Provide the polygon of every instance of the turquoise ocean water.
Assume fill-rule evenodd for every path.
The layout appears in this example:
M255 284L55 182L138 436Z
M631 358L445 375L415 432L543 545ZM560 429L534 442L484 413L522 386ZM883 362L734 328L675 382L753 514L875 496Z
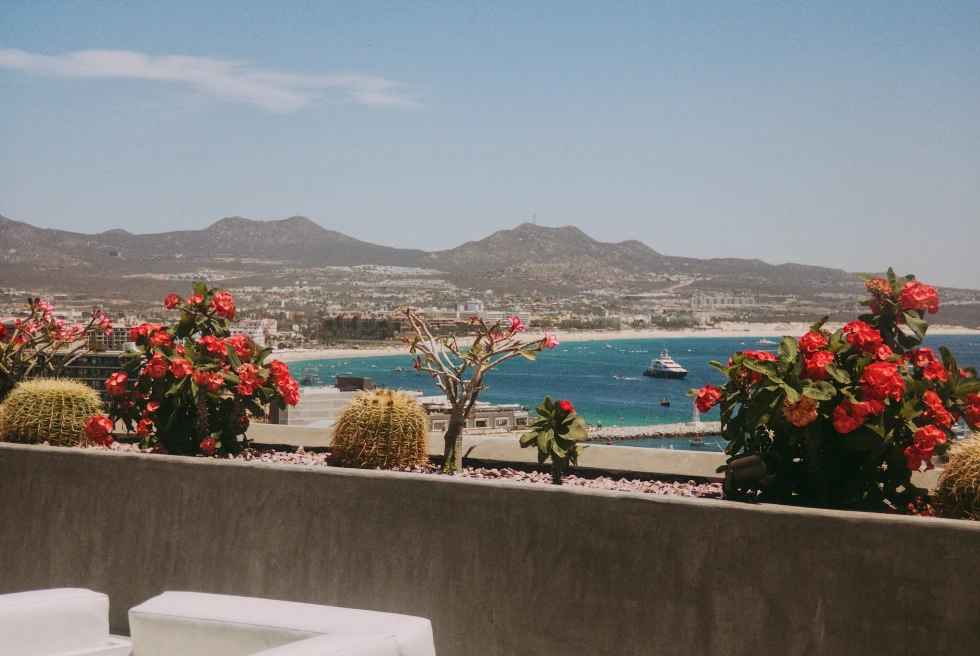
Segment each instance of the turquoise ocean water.
M685 396L688 390L709 383L720 385L725 379L707 363L712 359L724 362L734 351L748 349L776 351L776 346L756 345L759 338L737 337L718 338L680 338L564 343L550 351L544 351L534 363L520 358L507 362L486 377L488 388L480 396L480 400L495 403L517 403L533 407L547 395L570 400L580 415L592 424L632 426L692 421L693 400ZM307 373L316 373L324 384L332 384L334 375L340 373L369 377L375 382L391 388L422 391L426 395L440 394L429 376L412 371L412 356L406 355L294 362L289 365L297 380ZM943 345L949 347L962 366L972 365L980 368L980 335L952 335L927 338L926 345L934 348ZM642 373L665 346L671 356L690 372L684 380L663 380L644 377ZM674 440L657 440L658 445L680 448L690 442L685 437ZM718 412L715 408L705 419L718 421ZM660 400L665 397L671 400L670 408L661 406ZM778 342L777 334L767 338Z

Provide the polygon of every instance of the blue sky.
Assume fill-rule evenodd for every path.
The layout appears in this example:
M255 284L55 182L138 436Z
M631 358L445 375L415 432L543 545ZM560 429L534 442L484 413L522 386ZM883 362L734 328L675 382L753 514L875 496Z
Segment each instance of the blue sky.
M394 246L443 249L532 218L544 225L576 225L603 242L637 238L665 254L704 257L734 256L820 264L861 271L894 265L933 283L980 288L980 2L745 3L575 2L62 2L0 0L0 214L38 225L91 232L123 227L138 233L195 228L232 214L268 220L300 214L358 238Z

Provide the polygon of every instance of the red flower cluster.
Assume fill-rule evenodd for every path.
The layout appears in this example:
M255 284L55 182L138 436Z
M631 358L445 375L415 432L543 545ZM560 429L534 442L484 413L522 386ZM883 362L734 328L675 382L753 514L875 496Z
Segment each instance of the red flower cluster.
M905 382L900 374L896 363L884 362L875 362L865 367L860 380L865 400L872 399L882 403L887 397L896 401L900 401L905 393Z
M199 340L198 345L203 348L206 353L212 357L220 361L223 361L227 353L225 346L225 342L218 338L211 335L208 335L203 337Z
M803 368L800 375L802 379L808 379L817 381L826 380L829 376L826 367L834 362L835 358L834 354L828 351L816 351L809 355L804 355L803 362Z
M865 353L875 353L878 349L884 343L880 333L868 324L862 321L855 321L844 325L843 331L849 344L856 349Z
M865 402L854 403L846 398L833 410L833 425L836 431L842 434L850 433L864 425L867 416L872 413L872 409L869 403Z
M167 373L169 369L168 362L161 356L155 353L147 362L144 366L143 372L151 378L156 379L163 378Z
M695 404L701 414L709 412L712 407L721 399L723 394L721 389L710 384L706 384L697 394Z
M926 285L914 280L904 283L899 300L899 304L902 310L912 310L927 311L931 314L937 313L939 309L939 299L937 291L934 287Z
M195 370L193 373L193 380L198 386L206 388L212 391L216 391L220 389L224 382L224 378L220 373L214 372L209 372L201 370Z
M170 293L166 298L164 302L165 307L169 310L177 309L181 303L181 298L176 294Z
M209 437L201 441L199 446L200 446L201 451L209 455L213 454L216 448L216 442L214 438Z
M162 324L144 323L130 329L130 341L137 342L141 338L148 338L154 332L162 328Z
M177 357L171 362L170 369L171 374L178 380L182 379L184 377L193 373L193 365L185 359L181 357Z
M114 424L111 419L101 414L96 415L89 419L86 425L86 438L91 442L98 445L108 447L113 443L112 432L114 428Z
M562 412L566 414L570 414L575 412L574 408L571 402L567 400L560 400L558 405Z
M775 355L766 351L745 350L743 354L747 357L762 362L777 362L777 359Z
M818 416L817 409L818 404L816 400L809 397L803 397L796 403L790 403L788 400L784 401L783 412L788 422L797 427L803 427L811 423L816 420Z
M265 383L266 379L257 376L259 369L255 366L246 362L236 369L239 379L238 392L244 396L251 396L258 387Z
M932 362L924 367L922 372L923 378L930 380L937 380L945 382L948 381L948 375L942 364L938 362Z
M975 425L980 424L980 394L973 393L966 395L965 400L967 407L964 416L969 422Z
M946 409L941 398L933 391L930 390L925 392L922 399L927 408L923 413L922 417L930 422L934 425L943 428L951 428L953 422L950 414Z
M109 376L105 382L105 387L109 395L115 397L120 397L125 395L128 378L127 374L120 372L114 372Z
M932 350L924 347L921 347L910 350L906 355L906 359L916 367L923 368L930 364L938 362Z
M946 433L932 424L918 429L913 436L914 442L912 446L906 448L904 452L910 469L917 472L925 462L927 470L934 468L931 459L936 443L942 444L946 442Z
M823 335L818 332L811 331L798 339L799 350L806 355L815 353L827 347L827 342Z
M203 295L199 294L194 294L186 299L187 304L197 306L203 303Z
M298 384L290 375L288 366L284 363L277 360L270 361L270 370L279 392L283 399L288 405L295 406L299 400L299 388Z
M211 308L220 316L229 320L234 319L236 312L231 294L226 291L218 291L213 297L210 304Z
M252 350L249 344L249 340L247 336L243 334L236 334L223 339L224 343L232 346L239 358L244 361L250 359L252 355Z

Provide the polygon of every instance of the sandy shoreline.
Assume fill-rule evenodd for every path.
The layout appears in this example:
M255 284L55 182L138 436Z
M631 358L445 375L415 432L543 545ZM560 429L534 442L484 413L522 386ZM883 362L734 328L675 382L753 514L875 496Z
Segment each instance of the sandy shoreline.
M808 323L744 324L732 323L722 327L702 330L688 329L672 331L655 329L651 330L591 331L572 332L557 331L558 339L563 343L623 340L695 338L699 337L714 338L725 337L768 338L775 341L782 335L802 335L810 328ZM400 343L396 345L356 349L352 348L298 349L274 351L273 357L286 362L324 359L374 357L392 355L408 355L407 347ZM929 335L980 335L980 330L957 327L934 326L929 328ZM533 329L526 334L528 338L533 338L542 332ZM827 325L833 330L840 326Z

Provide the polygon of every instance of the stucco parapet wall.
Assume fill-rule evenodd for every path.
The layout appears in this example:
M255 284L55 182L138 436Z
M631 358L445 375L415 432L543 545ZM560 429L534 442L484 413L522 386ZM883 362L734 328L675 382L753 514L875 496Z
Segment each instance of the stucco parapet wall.
M728 460L724 453L590 444L579 458L579 467L574 471L597 472L618 476L636 474L680 479L687 477L719 482L724 477L716 471ZM510 463L537 464L536 450L532 448L522 449L519 444L519 432L512 432L503 436L463 433L463 457L490 466L505 466ZM249 428L248 437L260 444L324 448L330 446L332 439L332 429L260 424L254 424ZM934 489L941 469L913 474L913 484L928 489ZM429 448L430 456L441 456L443 452L442 433L431 433Z
M759 655L975 654L980 635L976 609L980 601L980 525L969 522L828 511L445 477L0 444L0 592L62 586L88 587L109 594L113 630L126 632L126 609L167 589L246 595L354 607L428 617L432 622L440 656Z

